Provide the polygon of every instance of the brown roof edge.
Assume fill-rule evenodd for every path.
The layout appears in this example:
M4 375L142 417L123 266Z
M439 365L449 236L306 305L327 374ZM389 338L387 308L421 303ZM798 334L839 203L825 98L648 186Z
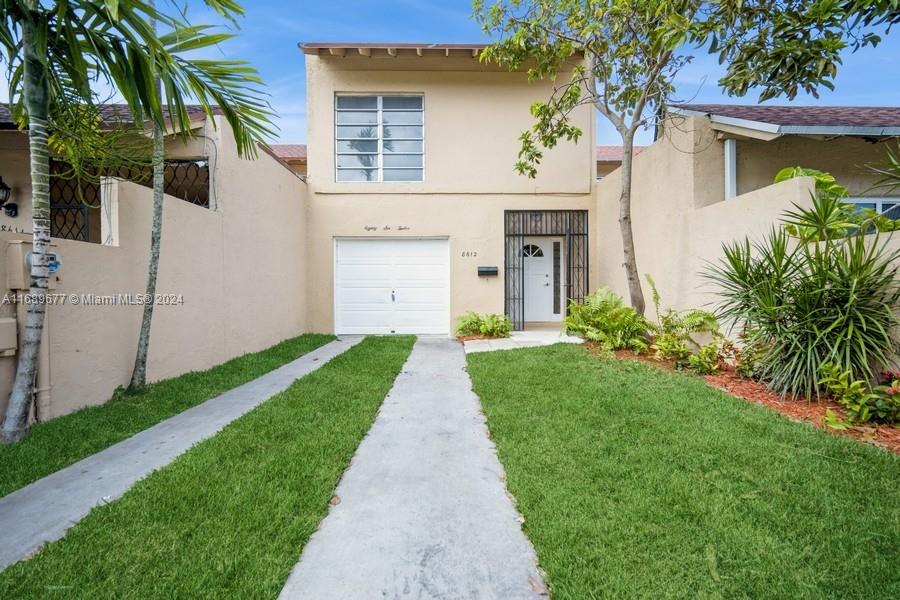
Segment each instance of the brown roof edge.
M258 149L259 148L292 174L302 181L306 182L306 178L296 173L293 169L285 160L278 156L271 146L261 142L257 142Z

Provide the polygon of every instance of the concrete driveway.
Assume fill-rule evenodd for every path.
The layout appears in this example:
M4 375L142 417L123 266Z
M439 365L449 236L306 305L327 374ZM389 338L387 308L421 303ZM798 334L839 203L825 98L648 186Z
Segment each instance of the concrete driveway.
M463 346L447 338L419 338L407 363L338 486L336 504L306 546L280 596L284 599L408 598L413 599L534 599L546 596L533 549L521 530L519 517L505 489L504 474L486 430L479 403L466 372Z

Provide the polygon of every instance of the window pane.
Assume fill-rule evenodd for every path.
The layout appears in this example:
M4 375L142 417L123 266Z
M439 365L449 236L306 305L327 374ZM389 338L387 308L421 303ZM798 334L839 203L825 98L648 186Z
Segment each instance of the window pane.
M377 97L373 96L338 96L336 99L336 106L340 109L377 109Z
M383 166L386 167L422 167L422 154L415 154L413 155L385 155Z
M384 134L385 138L422 138L422 126L393 126L387 127L384 127Z
M360 138L377 139L377 127L373 126L337 126L337 136L340 138L351 138L349 139Z
M384 176L384 181L422 181L422 169L386 169L383 170Z
M423 96L395 96L393 97L387 96L382 98L382 107L385 109L422 109L423 103Z
M336 145L338 153L350 152L348 153L376 153L377 151L378 142L376 141L350 140L352 141L338 141Z
M384 145L384 150L385 154L396 153L416 152L421 153L423 150L423 141L411 141L389 140L385 140Z
M377 181L377 170L353 169L348 169L346 170L342 169L337 171L337 181Z
M422 124L422 119L423 113L420 111L413 112L395 111L385 111L383 114L383 120L384 124L409 124L418 125Z
M876 203L859 202L855 204L855 208L856 207L858 211L862 211L864 209L873 209L873 211L876 207Z
M337 160L337 167L377 167L377 154L361 154L359 155L338 155Z
M377 111L339 111L337 114L337 123L342 124L346 123L355 124L377 124Z

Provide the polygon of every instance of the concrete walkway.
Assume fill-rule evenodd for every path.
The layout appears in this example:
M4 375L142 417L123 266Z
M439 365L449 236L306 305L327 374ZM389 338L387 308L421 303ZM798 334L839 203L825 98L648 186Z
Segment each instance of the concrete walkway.
M180 413L119 443L35 482L0 499L0 570L30 555L45 543L59 539L94 507L120 497L138 481L157 469L164 467L195 444L214 435L228 424L288 387L297 379L313 371L359 342L362 337L352 337L331 342L263 376Z
M472 340L465 342L465 352L469 353L502 350L550 345L560 343L580 344L584 342L580 337L569 335L560 330L540 329L536 330L514 331L509 338L503 338Z
M520 528L519 516L505 490L504 474L488 436L478 399L471 390L462 345L450 339L420 337L370 430L337 488L338 504L333 507L307 545L281 594L281 599L498 599L509 600L545 598L544 587L536 567L534 551Z

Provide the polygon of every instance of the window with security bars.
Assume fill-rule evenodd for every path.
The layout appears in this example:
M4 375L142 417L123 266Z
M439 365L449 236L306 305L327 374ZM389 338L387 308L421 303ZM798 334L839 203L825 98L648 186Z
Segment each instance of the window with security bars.
M338 95L335 99L335 144L336 182L414 182L423 181L424 169L424 98L420 95Z

